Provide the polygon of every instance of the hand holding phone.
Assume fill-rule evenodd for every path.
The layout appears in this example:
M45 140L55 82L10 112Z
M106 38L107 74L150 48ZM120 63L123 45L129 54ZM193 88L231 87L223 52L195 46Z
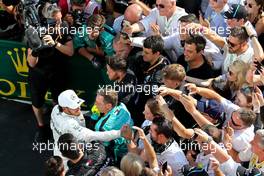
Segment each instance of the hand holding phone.
M255 60L254 63L257 69L257 71L261 71L261 70L263 66L259 61Z
M163 163L162 166L162 173L164 174L167 169L167 165L168 167L167 162L167 161Z
M123 27L127 27L131 26L131 23L129 21L125 20L123 20Z
M204 14L200 9L199 11L199 17L201 17L204 21Z

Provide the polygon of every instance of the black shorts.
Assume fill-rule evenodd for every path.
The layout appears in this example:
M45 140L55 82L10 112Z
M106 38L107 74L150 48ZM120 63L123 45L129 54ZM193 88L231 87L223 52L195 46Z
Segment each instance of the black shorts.
M33 105L37 108L41 108L44 104L45 100L45 96L48 90L51 92L51 97L56 103L58 100L58 95L63 91L67 89L66 84L66 78L67 76L61 72L55 72L48 70L44 70L37 68L30 68L29 71L29 81L31 93L32 106Z

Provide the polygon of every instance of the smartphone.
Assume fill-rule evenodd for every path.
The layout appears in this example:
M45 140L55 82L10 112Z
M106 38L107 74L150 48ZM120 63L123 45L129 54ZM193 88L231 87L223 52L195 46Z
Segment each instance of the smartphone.
M167 169L167 161L163 163L162 165L162 169L163 175Z
M262 66L263 66L260 62L256 61L254 61L254 65L255 64L258 71L261 71Z
M184 87L183 94L188 95L189 95L190 92L187 87Z
M250 22L248 20L245 24L245 26L251 27Z
M131 26L131 23L129 21L125 20L123 20L123 27L127 27Z
M204 18L204 14L200 9L199 11L199 15L203 18L201 19L206 19Z
M131 39L128 33L121 31L120 33L125 40L130 40L131 42Z

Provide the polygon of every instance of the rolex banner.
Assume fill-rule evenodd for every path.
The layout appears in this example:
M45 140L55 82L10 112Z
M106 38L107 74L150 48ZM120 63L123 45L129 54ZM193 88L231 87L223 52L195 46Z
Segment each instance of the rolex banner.
M26 46L20 43L11 41L0 40L0 97L5 97L9 99L21 100L30 102L30 89L28 81L28 77L27 54L27 50ZM92 66L89 61L82 57L74 55L70 60L69 68L64 69L68 69L70 74L69 85L68 87L75 90L78 96L84 99L85 101L83 108L90 108L93 103L95 99L96 91L102 85L109 83L105 70L95 70ZM46 96L47 103L50 101L50 93L48 92Z

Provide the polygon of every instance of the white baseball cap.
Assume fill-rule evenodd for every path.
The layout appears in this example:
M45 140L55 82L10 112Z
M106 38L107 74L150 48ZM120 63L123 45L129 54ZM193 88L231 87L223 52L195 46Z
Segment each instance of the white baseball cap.
M58 98L58 102L61 107L67 107L73 109L75 109L81 106L81 105L84 101L84 100L79 98L73 90L66 90L64 91L60 94Z

